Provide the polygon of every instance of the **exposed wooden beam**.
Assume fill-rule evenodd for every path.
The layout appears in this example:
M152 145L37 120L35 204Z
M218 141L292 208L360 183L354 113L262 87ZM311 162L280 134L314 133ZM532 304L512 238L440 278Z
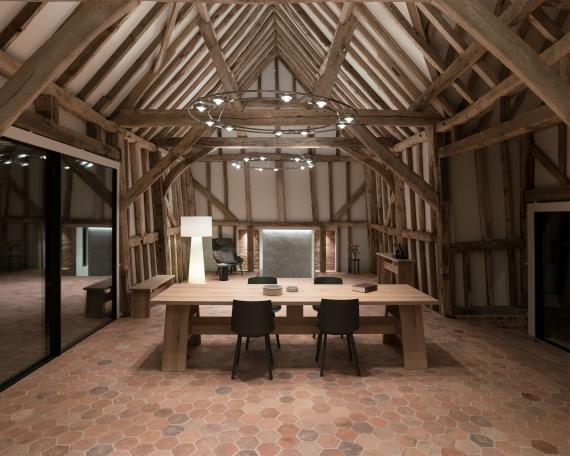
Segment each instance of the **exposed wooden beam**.
M176 23L177 17L180 10L183 5L182 3L175 2L172 6L165 28L161 42L159 54L157 58L153 67L154 74L156 73L161 69L171 38L174 27Z
M337 221L347 213L358 199L364 194L365 190L365 184L363 183L350 197L345 203L334 215L333 221Z
M113 194L99 178L95 174L80 166L72 158L64 157L64 161L79 178L99 197L110 207L113 207Z
M133 184L121 197L121 208L126 208L147 189L171 166L179 159L187 153L194 145L197 140L204 134L208 132L208 128L198 127L193 127L178 145L174 148L164 157L159 160L157 164L136 181Z
M42 9L44 5L40 3L30 3L25 4L21 10L16 15L4 28L0 33L0 50L4 50L16 39L29 23Z
M231 92L236 92L239 90L234 77L229 67L221 48L215 33L208 10L208 5L204 3L196 4L196 6L199 16L198 24L200 32L208 49L210 52L210 56L218 73L221 82L225 90Z
M53 96L58 100L60 107L72 114L88 122L96 124L106 131L114 133L121 133L127 140L139 142L141 146L149 150L157 150L156 145L126 129L122 128L114 122L106 118L92 108L86 103L51 81L45 88L44 93ZM0 74L8 78L12 77L22 65L5 53L0 51Z
M377 142L373 134L365 127L358 125L347 127L349 134L358 139L377 155L378 158L391 170L402 179L419 195L434 208L438 208L438 194L425 180L416 174L391 151Z
M455 115L438 123L437 126L437 131L447 131L454 127L465 123L488 111L490 109L494 107L498 99L504 96L513 94L523 89L525 86L519 77L513 74L502 81L495 87L483 95L474 103ZM553 65L558 62L570 53L570 33L566 33L562 39L541 53L540 56L544 63L548 65Z
M338 120L335 113L327 110L313 109L267 109L262 108L250 110L230 109L224 110L223 117L226 121L245 126L271 126L296 127L322 125L329 123L334 123ZM185 109L143 110L120 110L115 120L120 125L133 128L154 127L189 126L200 125L207 120L207 115L196 112L191 113L195 118L191 117ZM357 112L359 125L410 126L423 126L430 125L441 118L435 113L398 110L359 109ZM212 115L217 116L219 112L213 110Z
M190 165L196 161L202 160L208 154L213 150L196 147L194 147L192 151L189 155L185 157L173 166L164 177L163 188L163 194L167 194L166 193L172 184Z
M20 117L15 121L15 126L52 139L90 152L103 157L119 161L120 157L118 149L103 143L96 139L92 138L68 128L60 125L46 117L41 116L30 111L24 111Z
M238 221L238 217L221 201L214 195L205 187L201 184L198 181L194 180L194 185L195 189L199 191L207 200L209 202L219 210L220 210L226 219L234 221Z
M565 186L558 186L537 188L525 191L525 196L526 202L534 202L557 201L565 201L570 200L570 184Z
M506 65L512 71L568 125L570 125L570 88L553 69L544 64L536 53L530 46L494 15L478 0L437 0L437 5Z
M452 143L439 148L440 157L446 157L468 152L479 149L541 129L555 125L561 122L557 115L552 112L548 106L542 106L512 119Z
M419 109L436 96L452 83L457 80L462 73L473 66L487 51L486 47L477 41L468 46L447 68L442 69L440 76L432 82L414 102L409 109ZM497 23L504 23L513 26L518 24L524 20L528 15L543 2L540 0L535 0L528 2L515 2L501 14L500 19L496 17L488 10L488 15L494 18ZM507 26L503 27L508 30Z
M566 173L561 170L554 161L552 161L545 151L544 151L534 143L531 143L530 150L534 155L537 160L561 185L570 185L570 180L566 174Z
M349 48L356 25L356 21L352 14L354 7L352 2L344 3L341 11L338 25L327 55L319 72L318 80L314 90L316 94L324 96L330 96L336 79Z
M300 137L290 136L277 138L273 137L215 137L201 138L196 145L198 147L206 147L231 149L252 148L279 148L283 149L296 148L311 148L315 149L328 148L342 148L346 147L355 148L360 148L364 147L361 142L355 139L346 137L333 138L325 137ZM153 137L153 142L159 146L165 148L171 148L178 144L182 139L178 137L161 137ZM391 147L395 145L396 141L392 138L380 137L376 138L386 147Z
M79 5L57 31L41 46L34 53L0 89L0 135L5 131L49 84L62 73L65 69L97 35L119 18L128 13L138 4L138 0L102 0L94 4L86 3Z

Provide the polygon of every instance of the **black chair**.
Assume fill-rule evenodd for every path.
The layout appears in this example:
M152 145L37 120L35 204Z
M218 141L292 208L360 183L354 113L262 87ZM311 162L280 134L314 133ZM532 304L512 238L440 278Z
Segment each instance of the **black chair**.
M231 325L231 330L238 335L236 345L231 379L234 379L236 375L240 357L242 337L264 337L265 341L265 347L269 379L273 380L272 369L273 359L269 337L270 333L274 331L274 319L270 300L262 301L244 301L234 300L232 308Z
M314 280L314 284L321 284L342 285L344 280L340 277L328 276L325 276L321 277L315 277ZM312 305L313 309L318 312L320 308L320 305ZM313 338L315 338L315 334L313 334Z
M277 284L277 278L268 276L257 276L248 278L248 284ZM282 309L282 305L272 305L272 310L274 314L278 312ZM275 334L278 349L281 349L280 343L279 334ZM246 340L246 351L249 347L249 337Z
M343 300L338 300L322 299L317 324L319 332L315 362L318 362L320 357L320 377L324 375L325 358L327 339L327 334L342 335L346 334L349 358L350 362L354 361L358 377L361 375L353 333L359 328L359 299Z
M212 245L213 255L219 269L221 267L229 267L233 269L239 266L241 274L243 275L242 265L243 263L243 258L237 255L237 252L235 248L233 239L229 238L212 238Z

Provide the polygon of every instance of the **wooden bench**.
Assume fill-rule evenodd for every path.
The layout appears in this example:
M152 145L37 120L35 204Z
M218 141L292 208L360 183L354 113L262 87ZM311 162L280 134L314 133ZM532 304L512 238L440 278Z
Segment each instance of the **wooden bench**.
M112 299L112 278L108 278L83 288L87 291L86 302L86 307L85 314L87 318L103 318L106 316L105 307L106 302Z
M136 318L150 318L150 299L173 284L175 276L173 275L157 275L146 280L132 287L130 300L131 304L131 317Z

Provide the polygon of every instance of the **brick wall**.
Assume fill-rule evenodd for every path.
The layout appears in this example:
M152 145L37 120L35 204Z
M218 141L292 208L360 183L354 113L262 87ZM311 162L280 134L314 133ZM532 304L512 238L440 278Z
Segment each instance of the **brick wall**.
M62 228L62 246L61 255L62 275L75 275L75 266L76 256L75 245L76 241L75 234L75 229L71 227L72 228Z

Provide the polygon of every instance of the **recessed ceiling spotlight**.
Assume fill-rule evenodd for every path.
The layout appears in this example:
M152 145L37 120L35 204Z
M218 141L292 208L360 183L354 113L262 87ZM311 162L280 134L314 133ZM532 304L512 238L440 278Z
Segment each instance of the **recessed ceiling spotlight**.
M195 107L196 110L200 112L204 112L207 108L206 107L203 103L198 103Z
M316 106L322 109L323 108L327 105L327 101L320 99L315 102Z
M308 136L309 132L306 130L304 130L299 133L304 136Z
M280 170L278 168L274 168L273 170L274 172L278 172Z
M291 95L287 94L282 94L280 98L284 103L288 103L293 100L293 97Z
M207 126L211 127L215 125L215 122L211 120L208 120L205 122Z
M259 159L262 161L265 161L266 159L266 157L262 156L261 155Z
M247 162L251 159L248 157L244 157L243 161L244 159L244 162Z
M282 136L283 132L279 130L275 130L274 133L274 135L278 137Z
M348 124L352 123L354 121L354 117L353 117L349 115L344 118L344 122Z
M301 159L299 157L295 157L294 160L295 162L299 162Z
M339 122L337 125L340 130L342 130L347 126L346 123L342 122Z
M225 126L225 129L228 131L233 131L234 129L234 127L230 125L226 125L228 126Z
M29 155L25 154L21 153L23 154L20 154L19 153L18 158L22 159L27 157Z

